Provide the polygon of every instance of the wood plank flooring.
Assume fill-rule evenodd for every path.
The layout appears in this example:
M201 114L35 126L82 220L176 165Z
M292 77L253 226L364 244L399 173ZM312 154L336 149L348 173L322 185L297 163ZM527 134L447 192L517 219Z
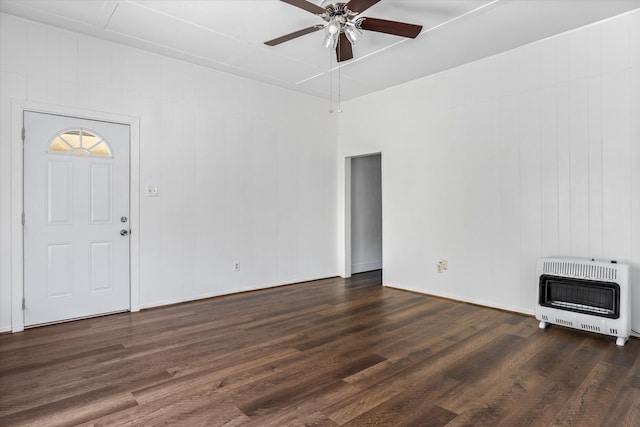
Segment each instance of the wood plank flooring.
M632 338L623 349L616 346L614 338L557 327L539 330L535 318L382 287L380 272L370 272L346 279L334 278L124 314L120 314L31 329L19 334L0 334L0 426L31 425L65 425L308 426L422 426L499 425L510 426L567 425L640 426L640 340Z

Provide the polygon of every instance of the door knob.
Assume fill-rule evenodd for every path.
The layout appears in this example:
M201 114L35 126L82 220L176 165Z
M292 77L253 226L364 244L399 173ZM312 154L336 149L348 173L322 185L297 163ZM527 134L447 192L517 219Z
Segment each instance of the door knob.
M122 229L120 232L121 236L125 236L129 234L129 231L125 229Z

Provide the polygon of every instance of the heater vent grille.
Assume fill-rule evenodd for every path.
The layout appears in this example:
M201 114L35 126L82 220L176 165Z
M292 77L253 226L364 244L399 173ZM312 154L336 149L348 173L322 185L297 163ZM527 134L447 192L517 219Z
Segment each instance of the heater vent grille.
M599 326L592 325L586 324L581 324L581 329L596 332L600 332L601 330Z
M543 273L547 274L556 275L594 280L609 281L617 281L617 270L615 267L611 267L599 265L591 265L584 263L578 263L563 261L545 261L543 264Z
M541 275L539 289L539 305L557 308L561 310L571 311L611 318L618 318L620 314L619 296L620 292L619 285L615 283L557 276Z
M574 324L570 321L562 319L556 318L555 321L556 324L572 327L573 325Z

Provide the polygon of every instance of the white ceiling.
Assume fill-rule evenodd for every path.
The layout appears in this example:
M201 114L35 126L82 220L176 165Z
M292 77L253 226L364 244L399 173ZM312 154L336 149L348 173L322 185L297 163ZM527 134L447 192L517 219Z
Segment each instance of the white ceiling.
M204 66L318 96L327 97L329 92L329 69L334 68L334 85L338 74L334 56L322 46L323 31L312 33L273 47L266 46L263 42L305 27L325 23L322 19L306 11L276 0L0 0L0 11L62 28L177 58ZM423 32L414 40L368 31L363 40L354 47L354 59L340 64L341 99L350 99L492 55L640 7L640 0L382 0L360 15L423 25ZM309 0L317 5L322 0Z

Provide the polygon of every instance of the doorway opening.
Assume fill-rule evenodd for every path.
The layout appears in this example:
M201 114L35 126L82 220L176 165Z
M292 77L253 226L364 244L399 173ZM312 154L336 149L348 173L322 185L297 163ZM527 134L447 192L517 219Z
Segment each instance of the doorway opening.
M347 180L348 205L350 232L349 240L350 254L347 258L351 274L367 272L382 269L383 263L382 234L382 159L380 153L360 156L350 158L349 176Z

